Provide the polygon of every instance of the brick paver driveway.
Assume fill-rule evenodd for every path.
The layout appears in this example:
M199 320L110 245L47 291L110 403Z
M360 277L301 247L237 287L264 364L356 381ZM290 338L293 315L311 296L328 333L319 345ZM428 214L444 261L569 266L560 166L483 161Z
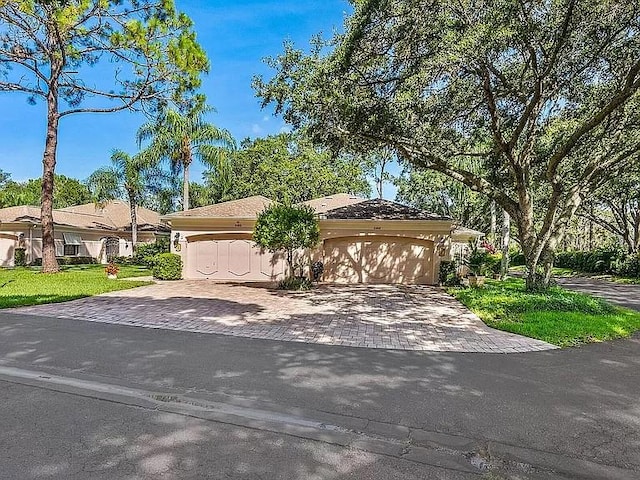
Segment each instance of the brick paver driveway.
M323 286L308 292L287 292L274 290L262 285L240 284L223 284L206 281L181 281L162 283L68 302L15 309L12 313L69 318L145 327L239 336L266 339L359 347L413 350L508 353L552 349L551 344L491 329L455 299L436 288L421 286L360 285L354 286Z

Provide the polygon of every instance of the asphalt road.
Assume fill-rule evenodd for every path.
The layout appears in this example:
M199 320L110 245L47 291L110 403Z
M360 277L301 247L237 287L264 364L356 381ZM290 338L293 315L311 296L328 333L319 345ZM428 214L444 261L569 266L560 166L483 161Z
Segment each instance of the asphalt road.
M331 347L156 330L0 313L0 447L2 466L0 478L466 478L488 475L492 478L640 478L640 338L559 351L504 355L419 353Z

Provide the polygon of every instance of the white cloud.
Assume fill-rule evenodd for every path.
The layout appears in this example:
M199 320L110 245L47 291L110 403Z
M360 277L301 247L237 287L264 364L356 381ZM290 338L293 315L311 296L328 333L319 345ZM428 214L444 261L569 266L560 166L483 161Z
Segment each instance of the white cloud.
M263 130L261 126L255 123L253 123L251 128L252 132L254 135L258 135L262 134Z

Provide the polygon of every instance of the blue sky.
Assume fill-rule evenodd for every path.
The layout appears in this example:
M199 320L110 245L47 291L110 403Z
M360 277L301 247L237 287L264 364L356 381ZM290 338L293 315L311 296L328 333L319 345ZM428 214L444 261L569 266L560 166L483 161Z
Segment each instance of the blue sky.
M251 86L251 78L258 73L269 77L271 72L261 59L281 53L284 39L292 40L301 47L306 47L312 35L322 31L327 37L336 29L341 29L345 15L351 10L348 2L343 0L304 1L296 0L251 0L240 2L216 0L209 1L177 0L178 7L187 13L194 21L199 41L208 53L211 63L211 72L203 81L203 91L218 112L210 118L212 122L231 131L238 140L276 133L286 128L284 122L266 110L262 110ZM111 150L117 148L135 153L135 132L144 119L140 114L123 112L115 114L101 115L84 114L62 118L60 129L57 172L84 180L96 168L108 163ZM0 169L10 172L16 181L40 176L45 127L45 109L42 102L35 106L28 105L24 96L12 93L2 93L0 97ZM196 165L192 174L193 180L200 180L202 168ZM392 188L388 188L385 196L393 196ZM99 71L90 74L98 81Z

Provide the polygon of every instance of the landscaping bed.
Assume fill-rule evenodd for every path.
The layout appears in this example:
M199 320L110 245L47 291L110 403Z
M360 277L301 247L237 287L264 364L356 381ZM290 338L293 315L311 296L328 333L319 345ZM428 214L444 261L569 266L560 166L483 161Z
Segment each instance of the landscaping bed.
M30 268L0 269L0 308L4 308L33 305L62 302L108 292L132 288L150 284L151 282L135 280L120 280L129 277L138 277L151 275L150 271L144 267L132 266L120 266L119 280L108 280L104 270L104 265L76 265L61 267L61 272L56 274L42 274L39 268Z
M447 290L475 313L488 325L494 328L542 340L563 347L627 337L640 329L640 313L635 311L615 306L592 296L574 292L555 286L543 293L531 293L524 291L524 280L509 278L502 282L489 280L483 288L451 288Z

